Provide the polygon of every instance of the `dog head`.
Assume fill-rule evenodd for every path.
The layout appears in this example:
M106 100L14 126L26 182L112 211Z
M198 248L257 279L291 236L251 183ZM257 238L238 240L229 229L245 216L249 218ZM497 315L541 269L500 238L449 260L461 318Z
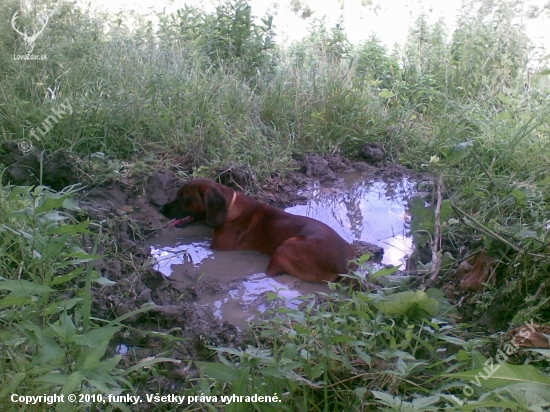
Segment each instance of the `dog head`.
M159 210L165 217L177 220L170 225L180 227L193 221L199 221L204 223L208 226L214 228L221 226L226 221L228 206L228 200L222 191L232 190L207 179L196 179L191 181L178 190L176 199L163 205Z

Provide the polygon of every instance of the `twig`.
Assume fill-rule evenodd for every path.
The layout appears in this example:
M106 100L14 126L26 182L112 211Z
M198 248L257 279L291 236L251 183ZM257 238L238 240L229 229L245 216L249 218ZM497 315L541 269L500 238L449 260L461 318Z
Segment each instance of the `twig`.
M538 299L542 294L544 291L548 286L548 282L543 282L539 287L534 296L534 297Z
M487 235L495 238L506 244L513 249L519 253L525 252L520 248L513 244L485 226L479 222L474 218L462 210L458 206L451 204L452 208L459 214L461 215L463 220L467 219L475 224L475 226L470 224L469 226L473 227L473 228L478 230Z
M434 229L434 236L431 244L432 260L432 274L430 278L430 283L434 283L438 276L441 268L442 263L442 259L439 253L441 242L441 226L440 219L442 200L443 202L441 189L442 185L442 176L439 174L436 180L437 201L435 210Z
M496 184L495 183L492 177L489 172L486 168L481 161L481 160L477 155L473 149L471 153L474 155L474 156L478 163L481 167L486 175L488 177L492 184Z

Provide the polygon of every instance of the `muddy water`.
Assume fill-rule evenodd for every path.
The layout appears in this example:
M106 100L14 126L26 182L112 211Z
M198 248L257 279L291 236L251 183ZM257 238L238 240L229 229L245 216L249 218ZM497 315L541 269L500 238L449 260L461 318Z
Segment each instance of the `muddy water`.
M359 173L351 173L343 176L344 180L344 186L335 189L330 186L316 183L303 192L310 200L306 205L299 205L285 209L289 213L308 216L324 222L333 228L348 242L359 240L375 244L384 248L384 255L382 263L400 266L404 263L405 256L411 252L412 242L409 232L410 217L407 210L407 202L414 190L415 184L404 178L398 181L388 182L372 180L364 181Z
M186 227L165 229L156 236L150 239L151 251L156 261L156 268L177 285L192 286L202 284L205 288L196 303L220 320L225 320L241 328L246 328L250 320L271 308L283 305L290 308L296 308L308 293L329 292L328 286L300 281L288 274L271 278L264 275L270 257L254 251L213 251L209 248L211 229L199 224L193 224ZM406 179L392 183L377 181L363 181L360 174L349 174L344 177L344 183L337 188L320 184L313 184L303 192L310 200L306 205L298 205L286 209L289 213L309 216L324 222L333 228L347 241L362 240L382 246L385 250L383 263L401 265L412 244L411 239L407 236L408 222L406 199L413 189L413 184Z

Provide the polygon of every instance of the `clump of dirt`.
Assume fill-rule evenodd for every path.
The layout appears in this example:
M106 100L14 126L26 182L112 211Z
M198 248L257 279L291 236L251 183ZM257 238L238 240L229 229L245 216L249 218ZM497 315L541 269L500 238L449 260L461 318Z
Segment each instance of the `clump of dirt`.
M24 154L15 142L3 142L0 146L0 163L6 166L2 182L4 185L10 183L14 185L36 185L40 184L40 177L42 173L42 184L47 185L56 190L60 190L67 186L74 184L78 182L77 170L75 160L70 154L62 150L51 153L44 151L32 151Z
M302 166L299 171L303 173L309 178L318 178L322 181L334 181L338 179L337 174L330 168L328 160L316 154L309 155L302 156Z
M383 144L376 142L370 142L365 145L359 152L360 157L368 163L375 165L381 165L386 161L386 155Z
M381 263L384 253L384 249L378 246L367 242L361 241L354 241L352 244L356 256L361 256L365 254L370 254L371 258L370 260L376 263Z
M144 179L132 178L113 182L108 186L100 186L83 193L79 199L82 205L90 214L92 218L99 219L106 214L111 214L128 217L137 227L141 234L146 235L160 228L164 220L158 211L159 207L170 200L175 194L177 190L183 183L170 171L160 171Z
M243 192L248 189L256 191L259 187L257 176L255 171L246 166L239 166L232 163L228 168L220 169L216 169L212 178L224 185L232 188L235 190Z

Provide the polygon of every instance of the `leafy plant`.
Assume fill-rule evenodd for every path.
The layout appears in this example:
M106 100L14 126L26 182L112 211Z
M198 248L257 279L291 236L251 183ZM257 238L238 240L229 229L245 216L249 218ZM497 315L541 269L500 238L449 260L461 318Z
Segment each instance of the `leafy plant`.
M0 392L0 399L6 400L11 394L28 395L58 394L66 396L72 393L100 394L119 393L132 384L124 377L126 372L116 368L121 356L106 357L109 342L121 328L120 318L100 325L91 319L91 282L110 284L106 279L99 278L92 268L92 262L98 257L93 249L81 245L83 239L90 239L92 222L86 220L79 222L75 220L74 213L80 211L73 197L79 188L71 185L58 194L43 186L0 188L2 215L0 219L0 267L4 276L0 277L0 343L4 349L0 360L0 375L4 384ZM71 402L57 403L57 410L73 410ZM19 408L18 403L3 403L13 410ZM149 310L148 306L127 316Z

